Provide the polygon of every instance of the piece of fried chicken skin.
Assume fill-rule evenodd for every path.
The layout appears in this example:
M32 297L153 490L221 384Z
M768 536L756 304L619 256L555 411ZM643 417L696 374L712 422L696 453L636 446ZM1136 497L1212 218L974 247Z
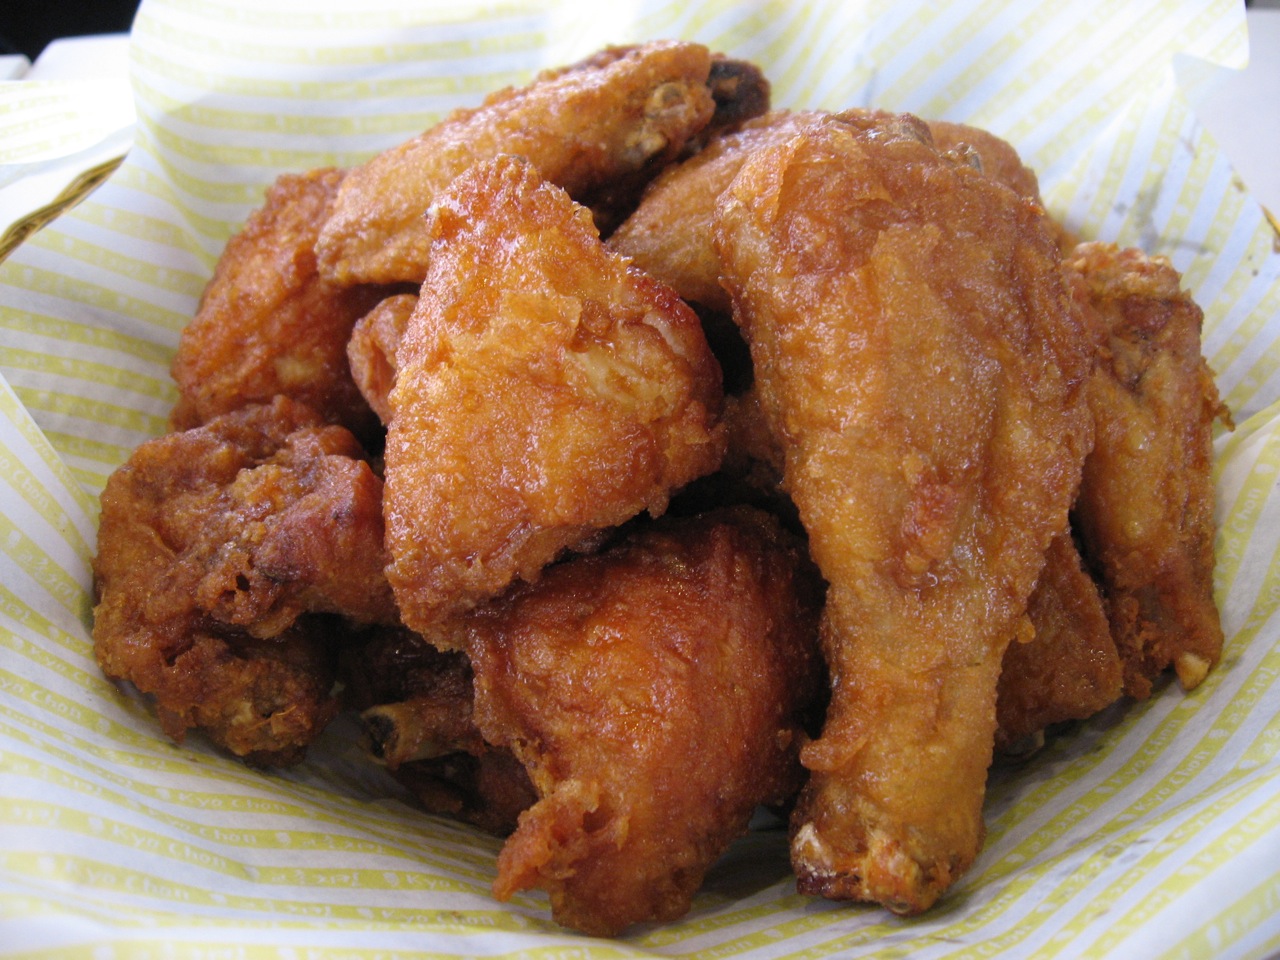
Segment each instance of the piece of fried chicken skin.
M459 110L418 136L371 159L348 174L316 246L322 275L338 284L423 280L432 242L421 216L450 182L474 163L505 153L523 156L548 179L589 207L603 194L616 206L620 192L636 192L711 122L717 108L710 84L713 54L703 45L676 41L656 41L636 46L608 48L574 65L543 73L525 87L504 89L489 96L479 107Z
M279 394L306 404L330 421L349 428L366 444L381 434L380 425L353 381L347 362L347 345L355 322L385 295L385 288L335 286L318 276L314 244L343 178L342 171L325 168L302 174L283 174L269 189L262 204L228 242L193 318L184 329L170 370L181 394L169 420L174 430L185 430L250 404L268 404Z
M390 392L394 385L397 368L396 354L417 303L417 295L404 293L390 296L381 301L355 323L346 349L351 375L362 396L385 427L391 420Z
M1029 615L1034 634L1019 636L1006 650L998 685L996 748L1005 753L1020 754L1043 743L1045 728L1066 721L1087 719L1118 700L1122 694L1122 664L1108 624L1106 611L1098 586L1084 566L1070 530L1051 542L1043 571L1029 602Z
M93 629L96 656L107 677L131 681L143 694L153 695L163 730L177 741L192 727L203 728L214 742L253 762L274 765L294 762L337 711L330 646L342 636L342 622L395 623L398 617L386 578L381 507L382 486L353 435L302 405L282 397L215 418L206 425L147 441L110 477L103 492L100 529L94 567L97 597Z
M494 891L501 901L528 887L547 890L555 921L582 932L609 937L638 922L675 920L688 911L709 867L746 828L757 806L785 804L804 779L797 754L824 678L815 634L823 586L797 541L763 511L742 507L636 525L621 541L592 556L574 558L548 570L537 584L523 584L465 618L465 633L475 676L475 721L488 743L510 749L525 766L539 796L500 853Z
M1214 547L1213 426L1216 418L1231 423L1201 350L1202 311L1182 287L1180 276L1167 260L1110 244L1092 242L1079 245L1065 263L1101 344L1098 367L1089 385L1089 399L1097 430L1097 442L1085 464L1083 481L1075 513L1086 557L1102 581L1113 634L1124 665L1124 690L1131 697L1146 698L1158 676L1172 665L1184 689L1195 688L1219 659L1224 638L1213 592Z
M675 490L718 467L724 448L720 373L694 313L670 290L604 247L587 212L524 160L505 156L479 164L455 181L433 207L430 220L433 244L430 270L396 353L397 369L385 455L388 573L406 625L446 647L452 642L442 622L503 591L513 580L531 580L565 550L593 545L596 538L642 511L659 516Z
M784 484L808 533L812 554L830 585L821 629L833 694L821 736L801 752L811 776L793 815L792 859L801 891L837 899L870 900L907 915L927 909L973 862L983 839L982 806L995 733L997 684L1007 643L1030 628L1026 610L1051 540L1064 532L1092 432L1083 390L1092 360L1090 345L1062 277L1057 249L1038 206L932 147L926 126L913 116L830 120L749 157L720 201L714 233L736 317L750 345L760 403L784 454Z

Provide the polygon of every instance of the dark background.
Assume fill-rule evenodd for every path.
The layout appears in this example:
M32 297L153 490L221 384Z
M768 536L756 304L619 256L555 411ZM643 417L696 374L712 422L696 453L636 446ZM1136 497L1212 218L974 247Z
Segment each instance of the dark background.
M33 62L48 43L57 38L95 34L128 32L140 0L26 0L0 0L0 53L25 55Z

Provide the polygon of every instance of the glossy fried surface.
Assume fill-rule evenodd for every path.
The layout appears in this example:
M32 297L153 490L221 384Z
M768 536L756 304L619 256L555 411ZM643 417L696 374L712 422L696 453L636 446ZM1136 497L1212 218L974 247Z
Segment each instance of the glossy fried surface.
M1214 538L1211 429L1217 416L1230 422L1200 348L1202 311L1182 288L1179 275L1165 260L1107 244L1085 243L1067 261L1102 343L1099 367L1088 388L1097 434L1096 446L1086 462L1076 514L1087 560L1097 570L1108 602L1112 632L1124 663L1124 692L1136 698L1148 697L1155 677L1172 665L1185 689L1194 688L1220 657L1223 635L1213 592Z
M1038 179L1033 171L1024 165L1016 150L1008 142L984 129L965 124L939 120L928 120L928 125L934 144L939 151L952 153L963 162L970 162L985 175L1007 186L1019 196L1040 203Z
M1050 541L1065 530L1090 429L1082 389L1089 362L1088 344L1061 277L1057 252L1037 208L971 167L940 155L915 117L830 121L750 156L720 202L715 237L739 321L750 343L763 410L784 451L784 485L799 509L814 557L830 585L822 626L824 651L832 676L832 698L822 735L801 753L811 776L793 817L792 857L801 891L834 898L873 899L902 914L923 911L970 865L983 840L981 810L996 725L996 686L1006 645L1027 627L1026 607Z
M928 125L936 147L941 151L948 152L962 162L968 162L987 176L1007 186L1020 196L1043 207L1036 173L1025 165L1014 147L1006 141L986 130L969 125L939 120L929 120ZM1060 223L1046 212L1045 217L1049 229L1061 251L1069 251L1075 246L1076 238Z
M385 454L387 538L392 563L388 571L406 625L444 645L453 642L434 628L519 579L530 580L565 549L589 544L601 533L643 511L660 515L673 491L717 466L723 451L719 372L694 314L672 291L631 267L601 244L587 212L523 161L505 156L477 166L454 182L434 207L431 268L397 354L399 364Z
M347 347L347 355L352 377L362 396L384 425L390 423L391 413L389 395L396 376L396 353L417 302L417 296L413 294L397 294L384 299L354 324Z
M705 148L681 163L667 168L647 187L635 212L608 238L611 247L633 258L637 265L676 289L684 298L721 313L731 310L729 295L720 283L721 266L710 231L716 203L749 155L765 147L784 142L811 125L836 120L856 125L872 123L887 115L880 111L854 109L838 113L777 110L750 119L736 129L710 139ZM930 121L915 132L925 138L925 127L939 151L954 151L958 159L1013 189L1018 195L1039 202L1038 179L1008 143L983 129L944 121Z
M171 371L181 395L170 421L174 429L187 429L251 403L268 403L277 395L285 395L311 406L328 421L343 425L367 440L378 422L361 396L348 370L346 347L354 322L386 293L366 288L341 289L318 277L313 247L344 175L340 171L320 168L302 175L283 174L268 191L263 204L228 243L203 294L197 313L183 330Z
M681 163L666 169L647 187L636 210L609 236L610 247L632 258L636 264L676 290L682 298L726 314L731 308L729 296L720 283L721 265L710 234L716 202L751 153L767 145L782 142L820 115L815 113L778 111L745 122L739 130L712 139L703 150Z
M432 244L422 217L442 189L474 163L505 153L527 158L544 176L590 207L604 191L615 199L620 192L638 191L645 181L680 154L687 142L710 122L716 108L708 82L713 57L702 45L673 41L657 41L635 47L611 48L570 67L545 73L526 87L495 92L478 108L458 111L419 136L372 159L348 175L317 245L322 274L338 283L422 281Z
M131 681L141 692L153 695L165 732L179 740L190 727L200 727L231 752L264 763L293 762L337 709L329 693L334 673L327 648L336 629L329 621L306 614L334 614L360 622L395 621L396 613L383 570L381 483L369 468L359 445L346 429L325 424L310 410L281 397L271 405L248 407L198 428L145 442L110 478L104 490L95 573L98 600L93 631L96 656L108 677Z
M1085 569L1069 532L1055 539L1047 552L1044 569L1029 602L1029 615L1034 634L1019 642L1012 642L1006 650L998 685L996 746L1003 751L1059 722L1088 718L1119 699L1122 693L1121 665L1098 587Z
M510 748L525 765L539 795L500 854L494 892L501 900L532 886L547 890L557 922L594 935L616 934L635 922L672 920L686 913L708 867L746 827L757 805L784 803L802 781L797 756L806 714L821 686L821 667L815 639L820 589L803 555L766 514L742 508L643 528L603 553L572 560L548 570L537 584L521 586L467 618L467 645L476 673L476 720L487 741Z

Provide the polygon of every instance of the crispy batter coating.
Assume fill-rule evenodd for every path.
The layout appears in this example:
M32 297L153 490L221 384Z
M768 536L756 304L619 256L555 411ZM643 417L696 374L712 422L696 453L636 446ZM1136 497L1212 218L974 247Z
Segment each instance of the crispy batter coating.
M356 322L346 348L352 377L362 396L377 415L384 426L390 422L391 410L389 396L396 377L396 353L417 302L416 294L398 294L381 301L367 314Z
M432 242L422 216L452 179L477 162L503 153L525 157L550 181L564 188L578 201L591 206L602 191L614 198L625 189L635 192L663 166L676 158L689 140L706 126L716 110L710 87L711 53L702 45L672 41L658 41L635 47L611 48L570 67L546 73L524 88L496 91L478 108L458 111L414 139L385 152L348 174L317 244L321 274L341 284L423 280Z
M1066 261L1102 343L1099 366L1089 385L1089 399L1097 430L1096 446L1086 462L1076 515L1088 562L1098 571L1108 603L1112 632L1123 660L1125 694L1139 698L1149 696L1154 679L1172 664L1183 687L1193 689L1219 659L1223 636L1213 592L1214 536L1212 465L1212 431L1215 418L1230 422L1200 348L1202 311L1182 289L1179 275L1166 260L1108 244L1085 243Z
M679 292L682 297L721 313L731 310L729 295L720 283L721 265L710 233L715 204L750 154L770 145L783 142L808 126L833 119L862 123L885 115L880 111L854 109L836 114L813 111L773 111L746 122L737 130L710 140L705 149L679 164L666 169L647 187L635 212L609 237L609 244ZM948 151L1028 199L1040 202L1037 178L1007 142L980 128L943 121L928 121L929 134L940 151Z
M1044 569L1029 602L1029 615L1035 634L1007 647L998 684L996 747L1007 751L1055 723L1088 718L1119 699L1122 693L1121 664L1097 585L1085 570L1070 532L1055 538L1047 553Z
M1088 342L1061 276L1058 255L1038 208L976 170L939 154L917 118L868 115L802 132L786 144L752 153L721 200L714 234L738 319L750 343L762 407L785 453L784 480L810 537L811 552L830 585L822 626L833 696L821 737L801 753L811 778L793 816L793 863L803 892L877 901L902 914L923 911L970 865L982 842L981 810L995 731L996 686L1006 645L1027 626L1026 607L1051 539L1064 531L1090 437L1082 386L1089 366Z
M388 571L405 624L447 647L452 641L438 629L442 621L501 591L515 579L530 580L565 549L591 544L599 534L645 510L658 516L674 490L716 468L723 453L720 376L695 315L672 291L631 267L601 244L588 213L519 158L503 157L478 165L454 182L434 207L431 268L400 347L385 456L387 537L392 563Z
M313 408L328 421L341 424L368 441L377 429L377 420L361 396L348 370L346 346L354 324L386 291L370 288L342 289L319 278L313 247L344 175L339 170L319 169L302 175L283 174L268 191L264 203L228 243L204 292L196 315L183 330L171 371L181 396L171 416L171 427L182 431L251 403L268 403L277 395L286 395Z
M768 145L784 142L805 126L824 115L813 112L775 111L746 122L736 131L712 139L704 149L688 159L663 171L646 189L636 210L609 236L609 246L634 260L635 264L675 289L684 299L726 314L731 308L729 296L720 283L721 265L710 233L716 202L750 154Z
M330 693L334 671L326 648L338 627L308 613L336 614L362 622L394 622L397 613L385 578L380 480L369 468L359 444L345 428L324 424L316 413L283 397L271 405L248 407L186 432L170 434L141 445L104 488L95 575L98 600L93 631L96 655L107 677L132 681L142 693L154 695L162 726L177 741L194 726L234 753L262 763L294 762L337 710Z
M1007 186L1023 198L1040 203L1038 179L1033 171L1024 165L1015 148L1006 141L986 130L969 125L941 120L926 121L935 146L940 152L951 152L960 160L971 163L984 174Z
M744 122L768 112L772 88L761 71L753 64L716 53L712 55L707 85L714 103L714 111L708 123L686 142L680 157L693 156L717 137L737 130ZM626 178L613 186L605 185L590 202L591 210L602 236L607 236L634 211L640 199L641 191L661 168L656 164L640 184L638 178Z
M928 125L936 147L941 151L950 153L958 159L969 162L986 175L1006 185L1020 196L1042 206L1037 175L1025 165L1014 147L1005 140L983 129L964 124L938 120L929 120ZM1045 217L1050 231L1061 252L1066 253L1073 249L1077 241L1067 228L1046 212Z
M797 758L805 717L823 683L815 637L821 587L801 551L766 514L742 508L643 527L604 553L572 560L548 570L538 584L524 585L466 618L467 645L477 678L475 716L486 741L510 748L525 765L539 795L500 854L494 892L502 900L529 886L547 889L556 922L595 935L615 935L634 922L673 920L686 913L707 869L735 837L743 834L757 805L784 803L799 787L802 774Z

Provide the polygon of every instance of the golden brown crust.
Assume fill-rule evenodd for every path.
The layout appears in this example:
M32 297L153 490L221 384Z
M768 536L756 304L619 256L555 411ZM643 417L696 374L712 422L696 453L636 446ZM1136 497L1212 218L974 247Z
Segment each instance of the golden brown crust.
M1156 676L1172 665L1188 690L1198 684L1220 656L1223 634L1213 593L1214 537L1212 466L1212 428L1216 417L1230 422L1200 348L1202 311L1181 288L1181 279L1167 261L1107 244L1082 243L1066 264L1102 344L1098 369L1089 386L1090 406L1097 425L1097 443L1086 463L1076 514L1088 561L1098 572L1107 600L1113 634L1123 660L1125 693L1139 698L1148 696Z
M155 699L165 731L178 740L189 727L200 727L231 752L263 762L292 762L337 710L330 694L333 672L327 649L335 627L309 613L335 614L366 622L395 622L397 613L383 573L381 486L352 435L341 427L324 425L315 413L283 397L268 406L254 406L213 419L208 425L146 442L110 478L103 493L95 576L98 599L93 632L97 657L107 677L128 680Z
M1088 345L1060 275L1056 250L1037 209L981 173L938 154L920 120L879 115L834 119L751 156L721 200L715 236L738 319L751 345L762 408L785 453L785 481L810 537L811 551L830 584L822 634L834 692L822 736L801 754L812 776L793 818L793 861L802 890L831 897L876 900L901 913L923 911L971 863L982 841L981 807L994 738L996 686L1005 646L1019 630L1049 542L1064 529L1089 437L1082 387L1089 363Z
M396 353L417 303L416 294L397 294L384 299L355 323L346 349L352 377L362 396L377 415L384 426L390 422L391 410L389 396L396 377Z
M1008 142L986 130L969 125L941 120L928 120L928 125L934 144L940 152L950 152L961 162L972 162L981 173L1007 186L1020 196L1039 204L1041 201L1037 177L1031 169L1025 166L1017 152Z
M1119 699L1122 693L1121 665L1097 585L1085 570L1069 531L1056 538L1049 547L1043 572L1030 599L1028 613L1035 634L1008 646L1003 660L998 689L996 747L1003 751L1059 722L1088 718Z
M689 140L709 123L716 107L707 84L711 66L711 52L698 44L659 40L638 47L608 49L574 66L545 74L526 87L496 92L478 108L458 111L419 136L380 155L348 175L317 244L322 275L340 284L423 280L432 243L421 217L441 190L472 164L505 153L525 157L549 180L589 207L602 189L616 195L628 183L635 192L662 167L676 158Z
M434 208L432 265L398 354L399 365L385 456L390 577L406 624L436 640L441 621L497 594L515 579L532 580L549 561L644 510L660 515L673 491L716 467L723 453L719 372L694 314L670 291L604 248L586 211L522 160L504 156L477 166L454 182Z
M174 434L141 447L104 490L93 642L104 672L152 696L163 730L178 741L193 727L253 764L295 763L342 705L360 712L372 756L431 810L511 838L499 858L495 895L544 888L559 922L594 935L683 915L707 868L761 805L794 806L790 847L801 893L877 901L904 915L927 909L969 866L982 843L981 805L990 756L1061 720L1089 716L1125 691L1140 698L1170 664L1188 689L1219 659L1222 637L1212 593L1211 421L1225 413L1199 351L1199 315L1168 264L1108 246L1076 244L1043 210L1036 179L1008 143L979 128L869 109L769 113L769 82L757 68L689 43L665 41L606 50L494 95L358 168L283 175L226 250L176 353ZM1072 502L1104 598L1082 565L1065 516ZM386 440L387 487L359 444Z
M341 289L318 277L313 246L344 175L339 170L321 169L304 174L281 176L268 191L263 204L228 243L191 322L184 328L171 370L181 396L170 420L174 430L188 429L249 404L270 402L277 395L286 395L313 408L328 422L342 424L366 441L377 433L377 420L361 396L348 370L346 347L354 323L386 293L372 288Z
M753 152L768 145L784 141L821 114L777 111L746 122L739 130L712 139L705 148L687 160L662 172L646 189L637 208L608 239L610 246L677 291L684 299L698 303L711 310L728 313L731 308L729 296L720 283L721 265L710 234L716 201L731 182L745 160Z
M707 869L734 838L744 832L757 805L785 803L802 782L797 757L806 715L821 687L821 667L814 639L821 587L803 555L772 519L757 511L741 509L642 528L607 552L570 561L467 618L467 646L476 672L476 720L487 741L510 748L525 765L539 795L500 854L494 892L501 900L528 886L547 889L556 921L584 932L610 936L637 922L676 919L687 911Z

